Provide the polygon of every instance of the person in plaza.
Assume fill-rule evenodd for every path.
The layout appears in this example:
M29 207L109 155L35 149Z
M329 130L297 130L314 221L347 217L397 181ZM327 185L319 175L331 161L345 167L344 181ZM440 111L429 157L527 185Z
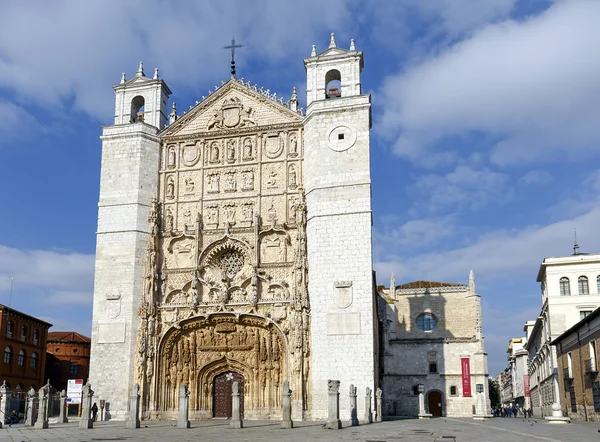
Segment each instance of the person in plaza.
M95 401L91 409L92 413L92 420L95 422L97 420L98 408L97 403L96 405Z
M8 418L9 427L12 426L13 423L18 423L18 417L15 410L12 410Z

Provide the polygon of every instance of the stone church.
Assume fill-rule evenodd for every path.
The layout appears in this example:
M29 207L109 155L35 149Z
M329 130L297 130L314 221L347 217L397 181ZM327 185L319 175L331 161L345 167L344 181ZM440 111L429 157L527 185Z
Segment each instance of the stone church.
M338 48L333 33L327 50L317 53L316 47L304 62L307 77L306 111L300 110L295 87L287 102L259 86L237 79L234 74L181 116L168 102L171 91L157 71L147 77L141 63L134 77L114 86L116 98L114 124L102 128L102 155L93 310L90 380L97 400L106 400L109 419L124 419L128 414L129 393L136 382L140 387L142 418L163 419L177 417L180 385L188 384L191 419L231 416L231 382L240 384L242 413L246 419L280 419L282 382L288 381L292 392L292 419L319 420L327 417L328 380L340 380L341 419L350 419L349 385L357 387L360 398L380 387L380 324L372 260L370 152L371 96L362 92L363 55L351 40L349 49ZM365 400L358 400L358 416L364 416Z

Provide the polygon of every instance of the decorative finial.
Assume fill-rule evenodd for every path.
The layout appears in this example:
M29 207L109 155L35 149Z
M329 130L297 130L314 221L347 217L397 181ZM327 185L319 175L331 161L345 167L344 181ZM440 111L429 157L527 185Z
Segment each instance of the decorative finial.
M474 273L472 269L469 274L469 292L473 294L475 294L475 286Z
M143 77L144 75L143 66L143 62L141 61L140 60L138 70L136 74L137 77Z
M312 57L316 56L317 54L316 49L316 45L312 45L311 56Z
M289 109L293 111L297 111L298 101L297 96L297 92L296 87L293 87L293 89L291 97L288 103L289 103Z
M356 50L355 47L354 39L351 39L350 44L350 51L354 51Z
M155 68L154 73L153 79L156 80L158 80L159 79L158 68Z
M573 249L574 253L572 254L577 255L579 254L579 247L577 239L576 230L575 228L574 230L574 245Z
M391 296L395 296L395 276L393 272L391 273L390 282L390 286L389 295Z
M120 84L124 84L126 81L126 74L124 73L122 73Z
M338 47L336 45L335 36L333 32L332 31L330 38L329 48L334 48Z
M173 124L177 119L178 118L176 108L176 104L174 101L172 104L172 108L171 112L169 116L169 124Z

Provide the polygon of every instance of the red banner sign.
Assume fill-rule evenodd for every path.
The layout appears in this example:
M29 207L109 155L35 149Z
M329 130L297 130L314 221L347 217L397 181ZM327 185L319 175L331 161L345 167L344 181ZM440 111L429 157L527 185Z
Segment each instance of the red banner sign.
M524 375L524 396L526 397L530 397L530 380L529 375Z
M462 381L462 385L463 397L471 397L471 386L470 363L470 358L461 358Z

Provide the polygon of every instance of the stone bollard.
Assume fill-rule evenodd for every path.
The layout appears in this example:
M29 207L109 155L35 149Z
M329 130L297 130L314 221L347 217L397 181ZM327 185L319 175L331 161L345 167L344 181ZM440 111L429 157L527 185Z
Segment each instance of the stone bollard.
M88 380L82 388L82 407L81 418L79 422L79 428L84 429L89 429L93 428L93 420L91 417L91 413L92 401L94 393Z
M48 422L48 403L49 399L50 387L49 383L39 389L38 395L39 401L39 412L37 421L35 423L35 428L43 429L47 429L49 427Z
M368 387L366 388L365 403L365 414L364 421L367 423L371 423L373 422L372 413L371 402L371 398L372 390Z
M27 413L26 418L25 425L32 426L34 425L37 419L37 415L38 403L37 395L33 387L31 387L27 394Z
M12 395L11 390L6 384L5 379L0 387L0 412L5 418L10 416L10 400ZM0 422L0 428L2 428L2 422ZM0 419L1 421L5 419Z
M561 408L560 404L554 402L551 407L552 409L552 415L544 418L550 424L563 424L570 423L570 417L564 417Z
M243 421L240 415L240 399L239 386L237 381L232 383L232 416L230 422L230 428L239 429L243 428Z
M357 413L357 389L352 383L349 388L350 410L350 426L358 426L359 424Z
M133 387L131 392L130 399L130 411L129 418L126 422L126 428L141 428L140 417L139 419L140 414L139 405L140 405L139 384L135 383Z
M376 421L381 423L382 419L382 392L381 388L377 388L376 393Z
M339 394L340 380L328 380L328 421L326 425L328 429L341 429L342 425L339 416Z
M180 387L180 404L179 409L178 428L183 428L185 429L190 428L189 413L189 398L190 392L188 389L186 384L182 384Z
M293 422L291 418L291 394L292 392L289 387L289 383L287 380L283 382L282 402L283 406L282 413L282 418L281 429L289 429L293 428Z
M67 395L66 390L62 390L60 394L60 407L59 414L58 423L68 423L67 412Z

